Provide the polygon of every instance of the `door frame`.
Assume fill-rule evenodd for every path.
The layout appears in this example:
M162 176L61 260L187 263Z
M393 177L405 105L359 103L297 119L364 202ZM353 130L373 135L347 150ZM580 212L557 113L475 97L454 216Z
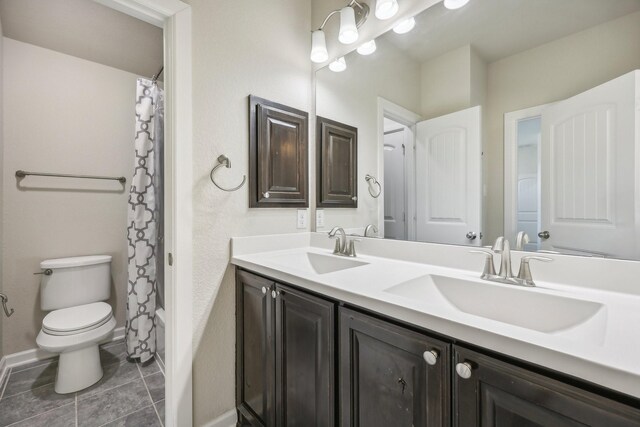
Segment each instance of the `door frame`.
M191 6L178 0L93 0L103 5L162 28L164 40L165 130L165 246L166 255L164 262L168 278L165 289L166 335L166 378L165 393L166 403L165 426L170 427L192 425L192 370L193 358L192 343L193 339L192 316L192 232L193 226L192 199L192 37ZM172 254L174 261L170 266L168 254Z
M378 146L377 161L378 179L384 187L384 118L386 117L395 121L407 127L405 134L405 141L411 143L407 148L405 158L405 183L406 193L405 204L406 202L405 210L407 214L406 223L408 240L414 241L416 236L415 215L416 204L415 197L415 146L416 124L423 119L421 116L382 97L377 97L377 139ZM384 199L385 195L383 190L378 200L378 224L379 236L384 236Z
M521 120L541 116L544 109L552 104L548 103L510 112L504 114L504 175L504 229L503 231L505 237L514 243L518 232L517 227L517 168L518 160L517 137L517 123ZM538 163L538 179L540 182L540 160Z

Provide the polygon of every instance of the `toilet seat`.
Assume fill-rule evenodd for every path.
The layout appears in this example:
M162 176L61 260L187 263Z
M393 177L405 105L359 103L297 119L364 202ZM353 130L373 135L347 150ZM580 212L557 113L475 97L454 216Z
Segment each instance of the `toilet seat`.
M112 309L110 305L104 302L98 302L56 310L55 310L46 315L43 321L43 332L50 335L59 336L75 335L98 328L111 320L113 316Z

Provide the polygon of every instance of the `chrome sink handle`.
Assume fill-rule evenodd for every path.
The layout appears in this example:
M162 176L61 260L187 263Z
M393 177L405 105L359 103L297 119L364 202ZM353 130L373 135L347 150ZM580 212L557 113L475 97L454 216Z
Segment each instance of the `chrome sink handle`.
M533 260L544 262L550 262L554 260L548 257L536 256L525 256L521 258L520 268L518 275L516 279L519 285L532 287L536 286L534 281L533 281L530 269L529 262Z
M363 240L362 239L356 238L352 238L348 240L348 246L344 255L346 255L350 257L356 257L357 255L355 247L355 242L359 242Z
M481 277L483 279L487 279L491 277L495 277L496 275L493 258L494 252L488 249L479 249L475 250L470 250L469 253L480 254L485 255L485 263L483 271Z

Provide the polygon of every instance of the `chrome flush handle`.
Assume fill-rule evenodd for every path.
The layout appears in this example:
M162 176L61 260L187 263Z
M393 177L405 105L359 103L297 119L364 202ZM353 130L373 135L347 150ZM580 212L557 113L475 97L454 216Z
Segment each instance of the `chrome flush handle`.
M44 275L49 276L53 274L53 273L52 269L46 269L40 272L32 273L35 275Z

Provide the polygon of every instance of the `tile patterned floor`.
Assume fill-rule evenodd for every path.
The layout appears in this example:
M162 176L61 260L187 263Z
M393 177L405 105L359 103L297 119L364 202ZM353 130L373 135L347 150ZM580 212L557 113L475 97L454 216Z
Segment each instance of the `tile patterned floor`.
M144 366L126 361L124 342L120 340L102 346L100 351L104 374L103 378L97 383L82 391L61 396L53 391L58 359L36 362L11 369L4 384L0 384L0 427L72 427L113 426L162 427L164 422L164 351L159 351L156 360Z

